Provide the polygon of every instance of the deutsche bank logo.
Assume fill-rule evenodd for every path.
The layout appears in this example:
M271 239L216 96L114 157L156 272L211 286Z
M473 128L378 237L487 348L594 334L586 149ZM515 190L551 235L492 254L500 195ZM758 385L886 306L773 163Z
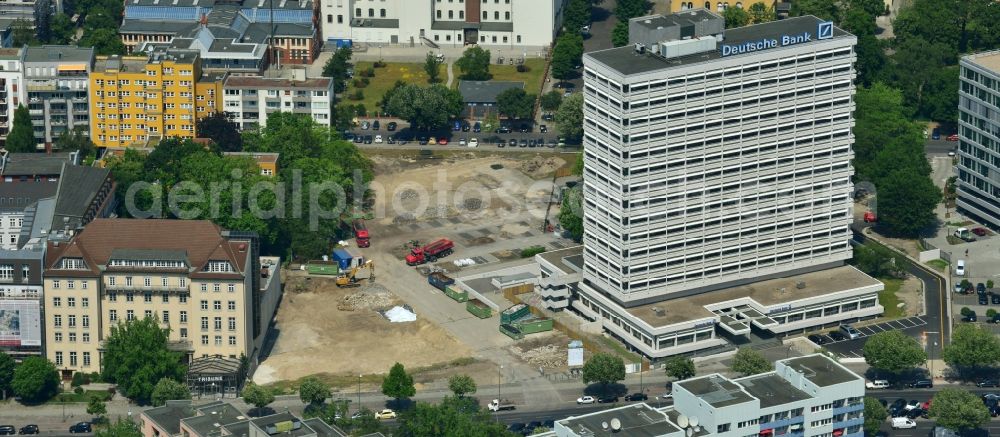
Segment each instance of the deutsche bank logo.
M826 39L831 39L833 36L833 22L821 22L818 26L817 35L817 39L821 40Z

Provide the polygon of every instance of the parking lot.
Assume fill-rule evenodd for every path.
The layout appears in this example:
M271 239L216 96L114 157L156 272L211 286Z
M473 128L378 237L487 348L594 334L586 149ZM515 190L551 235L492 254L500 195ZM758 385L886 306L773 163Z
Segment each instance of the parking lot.
M899 319L887 321L871 325L856 327L861 336L854 339L843 338L838 340L833 338L827 334L820 334L820 337L826 340L822 346L844 357L862 357L863 353L862 350L866 337L874 335L880 332L892 330L901 330L912 336L918 331L928 324L924 316L918 316L903 319Z

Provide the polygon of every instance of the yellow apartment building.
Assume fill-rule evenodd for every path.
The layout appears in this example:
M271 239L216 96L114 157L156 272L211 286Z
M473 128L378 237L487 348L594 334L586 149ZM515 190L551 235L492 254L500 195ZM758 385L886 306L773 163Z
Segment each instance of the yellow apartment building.
M159 140L170 137L195 138L197 120L219 110L224 75L203 75L199 52L188 50L153 51L149 56L98 56L89 77L91 137L98 147L117 148L155 145Z
M253 367L280 293L280 278L257 258L255 239L244 233L229 233L208 221L175 220L96 219L67 241L50 241L46 255L44 279L45 339L47 357L57 366L63 378L70 378L74 372L100 372L102 343L118 323L152 316L168 330L171 349L184 352L186 363L198 359L238 360L242 356L248 357Z

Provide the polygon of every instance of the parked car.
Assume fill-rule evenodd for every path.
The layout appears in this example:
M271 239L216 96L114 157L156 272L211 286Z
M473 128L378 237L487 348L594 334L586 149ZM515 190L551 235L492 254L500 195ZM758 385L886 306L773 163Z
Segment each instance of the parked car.
M16 433L16 428L12 425L0 425L0 435L15 435Z
M973 311L974 312L969 312L968 315L964 316L960 321L972 323L977 322L977 316L975 312Z
M917 380L912 382L906 385L911 388L933 388L933 383L929 380Z
M388 122L386 126L388 131L394 131L396 130L398 126L396 122Z
M996 305L1000 305L1000 294L994 293L989 293L989 295L991 299L991 304Z
M528 147L532 148L536 147L537 144L535 140L533 139L529 139L528 142Z
M812 334L807 337L808 339L817 345L822 345L828 342L828 337L816 334Z
M500 126L496 131L496 133L506 134L512 132L511 128L507 126Z
M512 147L516 147L517 145L517 140L515 139L510 139L508 143L509 146Z
M386 143L389 144L395 144L397 143L396 139L392 136L388 136L386 139Z
M380 130L380 123L378 120L374 120L376 121L373 121L371 126L372 128L372 130Z
M977 382L976 385L979 387L1000 387L1000 381L998 381L994 379L985 379Z
M358 411L351 415L351 418L356 420L357 419L363 418L363 417L372 415L372 411L365 409L363 409Z
M956 134L952 134L946 137L947 142L948 141L950 141L954 142L959 141L959 136Z
M362 121L360 125L361 129L364 130L368 130L370 127L370 123L367 121Z
M982 227L976 227L971 230L972 233L978 236L983 237L981 236L986 236L988 233L987 229L986 229Z
M844 333L834 330L836 331L830 331L827 335L834 341L842 341L847 339L847 337Z
M964 276L965 274L965 261L961 259L957 261L955 269L955 275L958 276Z
M380 135L376 135L374 139L374 143L379 144L383 143L383 137Z
M373 142L373 136L371 135L366 135L364 141L365 144L372 144Z
M893 429L909 429L916 428L917 425L915 421L908 418L902 417L896 417L892 419L891 425Z
M477 138L473 138L469 140L468 145L469 148L474 148L478 147L479 142Z
M582 396L576 400L577 404L592 404L596 402L595 398L591 396Z
M522 123L520 126L520 132L525 133L533 131L530 125L526 123Z
M986 295L984 294L979 294L978 297L978 304L981 305L988 305L988 299Z
M851 326L847 324L842 324L844 325L840 325L840 330L844 332L845 335L852 340L863 337L861 333Z
M542 119L546 121L554 121L555 117L553 113L546 113L542 115Z
M21 427L17 434L24 435L28 435L39 434L39 426L32 424Z
M430 138L429 136L428 143L426 144L435 145L437 144L437 138L432 136Z
M455 122L454 120L452 127L453 131L460 131L461 129L461 122L456 120Z
M940 130L939 128L935 128L932 130L931 139L936 140L940 140L941 136Z
M464 132L469 132L471 129L471 127L469 123L465 121L462 122L461 130Z
M70 433L88 433L92 432L92 425L88 422L78 422L70 427L69 430Z
M472 128L472 131L476 133L477 133L481 132L481 123L479 122L475 122Z
M995 324L1000 323L1000 313L997 313L999 314L996 314L990 319L986 322Z
M548 132L547 125L543 124L539 126L539 132L542 133L546 133Z
M889 382L886 380L874 380L865 383L866 389L885 389L890 387Z
M978 294L986 294L986 285L983 283L977 283L976 288Z
M466 146L466 142L467 144L466 138L461 138L459 141L459 146Z
M375 413L375 418L380 420L387 419L395 419L397 416L393 410L389 409L384 409Z
M520 434L521 433L525 430L527 424L516 422L511 424L508 427L508 431L514 433Z
M364 135L357 135L353 137L353 139L354 143L359 144L363 143L364 141Z
M448 144L448 140L446 137L442 137L438 139L438 144L441 145L446 145Z
M624 398L625 401L644 401L648 399L648 396L644 393L631 393L633 394L626 395Z
M607 396L602 396L597 399L597 403L616 403L620 400L617 396L609 395L605 395Z

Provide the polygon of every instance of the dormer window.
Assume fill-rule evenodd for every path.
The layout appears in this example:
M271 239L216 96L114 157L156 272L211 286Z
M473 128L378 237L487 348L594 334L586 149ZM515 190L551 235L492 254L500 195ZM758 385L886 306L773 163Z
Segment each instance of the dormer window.
M67 257L62 258L60 269L77 270L86 270L87 268L85 263L82 258L75 258Z
M209 261L204 271L211 272L235 272L231 264L227 261Z

